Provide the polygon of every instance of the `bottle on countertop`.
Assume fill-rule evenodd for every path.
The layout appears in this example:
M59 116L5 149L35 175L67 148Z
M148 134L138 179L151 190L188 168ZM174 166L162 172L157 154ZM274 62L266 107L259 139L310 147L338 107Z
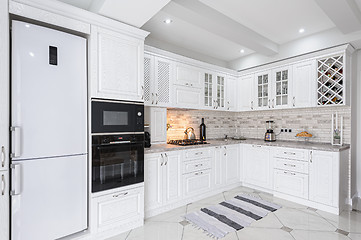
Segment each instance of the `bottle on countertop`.
M206 141L206 125L204 123L204 118L202 118L202 123L200 125L200 140L202 141Z

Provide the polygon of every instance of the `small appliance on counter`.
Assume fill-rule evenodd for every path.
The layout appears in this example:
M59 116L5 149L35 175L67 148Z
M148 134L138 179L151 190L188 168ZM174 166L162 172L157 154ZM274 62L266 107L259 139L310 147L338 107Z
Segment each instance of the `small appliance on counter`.
M195 140L196 138L194 131L194 128L190 127L189 127L183 132L185 133L184 138L185 139L191 140Z
M202 123L200 125L200 140L205 141L206 139L206 125L204 123L204 118L202 118Z
M266 131L264 140L269 142L273 142L276 141L276 134L274 132L274 121L266 121L266 129L267 129Z

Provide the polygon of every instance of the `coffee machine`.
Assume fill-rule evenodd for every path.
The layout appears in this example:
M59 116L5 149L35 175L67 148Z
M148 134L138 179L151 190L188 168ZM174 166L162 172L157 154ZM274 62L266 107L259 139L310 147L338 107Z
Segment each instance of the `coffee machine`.
M266 121L266 131L264 140L269 142L273 142L276 141L276 136L274 132L274 121Z

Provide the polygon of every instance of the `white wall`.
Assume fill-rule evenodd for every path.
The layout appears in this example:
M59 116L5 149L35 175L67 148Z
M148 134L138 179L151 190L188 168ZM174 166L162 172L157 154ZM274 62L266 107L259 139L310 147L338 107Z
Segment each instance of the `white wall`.
M228 67L232 69L239 70L245 69L268 63L279 60L296 56L315 51L347 43L351 43L355 48L361 47L361 31L359 32L345 35L335 28L302 38L279 46L279 53L275 55L271 56L266 56L259 54L253 54L237 59L233 61L229 62Z

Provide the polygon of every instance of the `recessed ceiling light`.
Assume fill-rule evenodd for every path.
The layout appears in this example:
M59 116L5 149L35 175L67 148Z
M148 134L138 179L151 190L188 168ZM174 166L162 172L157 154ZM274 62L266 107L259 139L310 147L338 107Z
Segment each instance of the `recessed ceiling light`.
M164 20L164 23L169 24L173 22L171 19L168 19Z
M241 48L240 53L244 53L245 51L246 50L242 49Z
M299 29L299 33L303 33L305 30L306 29L303 28Z

